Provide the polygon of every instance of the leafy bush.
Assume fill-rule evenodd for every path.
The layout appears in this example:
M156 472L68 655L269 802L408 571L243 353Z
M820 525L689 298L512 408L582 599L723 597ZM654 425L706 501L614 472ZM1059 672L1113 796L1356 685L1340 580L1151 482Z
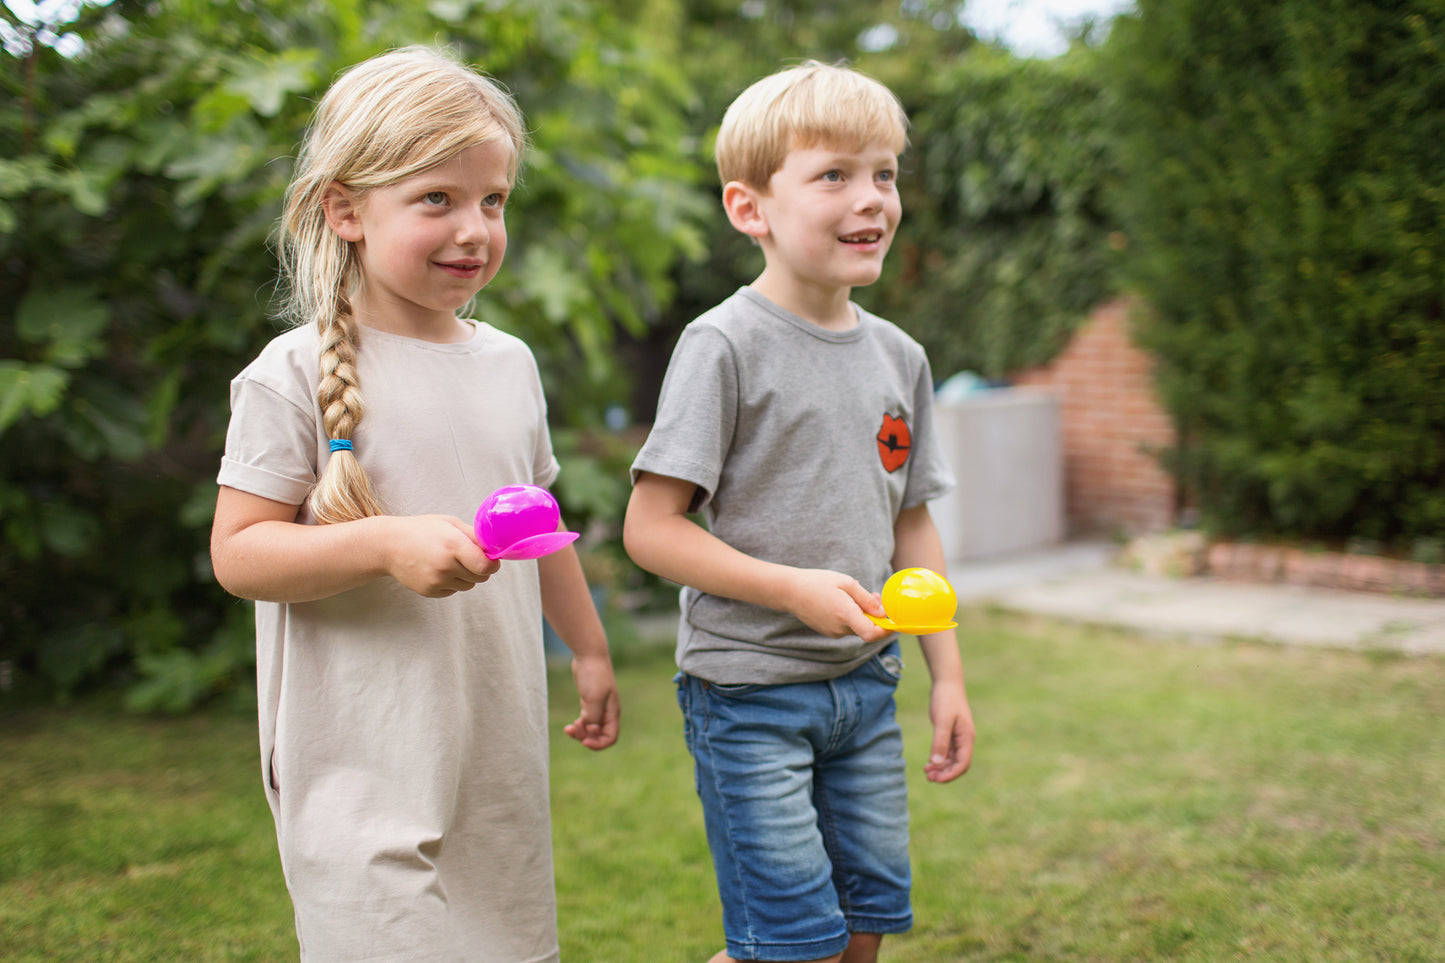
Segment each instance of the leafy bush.
M1137 15L1117 22L1108 46L1108 80L1119 96L1120 215L1129 239L1128 277L1152 308L1140 323L1140 337L1159 357L1163 397L1183 433L1169 463L1206 522L1225 532L1338 540L1361 538L1400 543L1445 532L1445 161L1445 49L1439 30L1445 3L1342 0L1140 0Z
M968 369L992 378L1052 359L1090 309L1111 294L1110 218L1103 197L1115 173L1107 123L1108 97L1096 74L1097 51L1078 44L1067 55L1048 61L1021 59L982 45L932 72L924 87L900 91L914 123L900 181L905 215L885 276L874 289L857 293L923 342L939 377Z
M649 54L636 27L584 3L447 2L343 0L322 5L253 0L234 5L166 0L87 11L77 29L89 46L70 60L40 45L26 58L0 58L0 434L0 660L12 663L21 684L65 694L101 678L128 680L137 707L183 707L248 675L250 609L220 591L209 572L207 539L227 410L227 382L276 331L267 314L275 265L266 243L310 106L339 69L396 44L445 40L512 88L527 114L535 147L513 207L509 264L479 302L478 315L526 338L537 351L555 410L564 421L585 423L626 381L608 349L618 327L640 333L671 297L671 262L700 246L695 169L679 144L687 85L672 63Z

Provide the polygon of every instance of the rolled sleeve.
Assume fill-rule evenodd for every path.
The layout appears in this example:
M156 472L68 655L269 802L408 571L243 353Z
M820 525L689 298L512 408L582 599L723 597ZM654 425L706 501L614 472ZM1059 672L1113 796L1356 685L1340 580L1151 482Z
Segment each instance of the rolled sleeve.
M232 415L218 479L219 484L286 504L298 505L305 501L317 478L318 423L314 410L304 409L269 386L243 377L233 382L231 390Z

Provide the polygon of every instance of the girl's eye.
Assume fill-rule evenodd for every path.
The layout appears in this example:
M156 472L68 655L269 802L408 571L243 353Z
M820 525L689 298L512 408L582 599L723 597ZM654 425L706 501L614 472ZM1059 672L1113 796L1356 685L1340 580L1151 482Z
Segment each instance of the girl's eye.
M823 175L823 179L827 181L832 181L834 182L842 180L842 173L837 170L830 170Z
M423 196L423 202L429 205L439 206L447 203L447 193L440 191L432 191Z
M502 207L505 201L505 195L499 192L488 195L483 199L482 206L488 208L498 208Z

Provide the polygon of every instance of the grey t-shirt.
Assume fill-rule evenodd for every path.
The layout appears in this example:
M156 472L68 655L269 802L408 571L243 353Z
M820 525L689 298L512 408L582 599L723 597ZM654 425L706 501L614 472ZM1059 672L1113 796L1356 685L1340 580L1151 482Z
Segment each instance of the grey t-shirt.
M746 287L690 324L681 335L664 381L654 426L631 469L690 481L699 488L691 510L701 512L711 533L748 555L789 566L832 569L853 576L867 589L879 592L890 571L898 512L939 497L951 489L954 480L935 437L930 369L922 347L894 325L855 306L859 324L847 331L832 331L810 323ZM867 645L856 635L833 640L814 632L792 614L684 588L676 659L682 671L719 684L770 684L828 679L843 675L875 654L887 641Z

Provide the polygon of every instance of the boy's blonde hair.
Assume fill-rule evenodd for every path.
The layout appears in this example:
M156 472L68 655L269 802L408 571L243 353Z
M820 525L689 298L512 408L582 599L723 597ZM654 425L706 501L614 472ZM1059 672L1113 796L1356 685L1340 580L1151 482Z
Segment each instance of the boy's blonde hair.
M714 148L721 183L736 181L763 190L790 150L824 146L858 151L871 144L886 144L897 154L907 146L907 116L899 100L885 85L851 68L812 60L784 69L752 84L727 108Z
M511 96L498 85L441 50L409 46L365 61L342 74L320 101L305 138L286 198L279 230L279 252L285 296L282 312L296 324L316 323L321 333L319 400L326 437L348 442L365 414L355 363L361 327L353 314L352 300L361 282L360 265L352 244L339 238L326 223L325 198L334 184L344 185L361 204L367 193L429 170L473 146L502 139L510 149L509 177L514 181L526 143L522 116ZM319 523L339 522L384 513L372 487L352 450L333 450L310 497L312 512Z

